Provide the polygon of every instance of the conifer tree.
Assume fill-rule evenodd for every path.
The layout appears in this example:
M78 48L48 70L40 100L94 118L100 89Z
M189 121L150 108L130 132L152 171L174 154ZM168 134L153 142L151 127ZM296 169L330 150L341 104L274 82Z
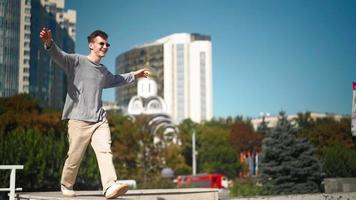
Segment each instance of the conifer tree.
M269 129L268 124L270 123L265 120L265 116L262 117L262 121L257 127L257 132L262 134L263 136L266 135L267 132L270 131L270 127Z
M276 127L267 132L262 143L262 153L260 163L260 182L268 189L271 194L287 194L310 193L315 193L320 191L321 175L322 174L321 165L314 155L314 147L304 139L300 139L296 137L297 129L294 125L289 122L284 112L280 112L279 120Z

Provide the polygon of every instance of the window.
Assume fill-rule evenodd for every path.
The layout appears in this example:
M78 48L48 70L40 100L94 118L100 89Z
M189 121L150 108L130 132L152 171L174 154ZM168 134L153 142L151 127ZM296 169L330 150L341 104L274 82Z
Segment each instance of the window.
M26 42L28 41L24 42L24 47L30 47L30 42Z
M200 52L200 87L201 105L201 118L202 120L206 119L207 115L206 117L206 53L204 52Z
M184 63L184 44L177 44L176 49L176 56L177 54L176 63L176 71L177 81L176 85L177 97L176 102L177 100L177 117L178 121L183 120L185 116L184 113L185 113L185 109L184 104L185 104L184 97L185 90L184 89L184 83L185 79L184 74L185 73L184 68L185 68Z

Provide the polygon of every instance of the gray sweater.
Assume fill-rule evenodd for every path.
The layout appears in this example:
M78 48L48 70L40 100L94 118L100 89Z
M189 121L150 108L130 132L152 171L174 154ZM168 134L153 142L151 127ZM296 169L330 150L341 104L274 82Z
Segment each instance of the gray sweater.
M48 51L53 60L62 68L67 76L68 89L62 115L62 119L72 119L93 122L97 122L102 120L106 117L106 113L102 106L102 90L105 88L110 88L134 82L135 78L133 72L119 75L114 75L102 64L96 64L90 61L86 56L77 54L69 54L63 51L53 42Z

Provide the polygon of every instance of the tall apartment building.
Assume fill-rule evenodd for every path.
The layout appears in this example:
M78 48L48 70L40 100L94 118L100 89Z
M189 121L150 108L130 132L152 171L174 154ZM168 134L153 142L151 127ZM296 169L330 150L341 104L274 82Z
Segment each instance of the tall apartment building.
M20 6L21 0L0 0L0 97L10 96L14 95L18 93L18 77L19 69L18 65L19 59L19 46L20 38L19 40L20 24Z
M58 45L68 52L74 52L75 31L76 19L76 12L73 10L64 11L64 0L0 0L0 97L5 96L11 96L20 93L29 93L37 98L43 106L58 108L63 107L66 90L66 82L64 74L61 69L57 67L49 57L47 52L43 49L43 45L39 38L39 33L42 27L48 27L52 30L52 34L54 39Z
M42 106L56 108L58 109L63 107L66 94L66 77L62 69L60 69L50 57L44 48L39 36L40 30L44 27L48 27L52 32L52 36L57 45L65 51L69 53L74 53L75 45L73 37L75 35L75 29L70 29L74 31L69 31L69 27L66 27L66 23L63 23L64 19L64 0L31 0L31 25L30 64L29 91L31 95L37 98ZM67 21L75 22L75 18Z
M211 119L213 113L212 90L212 46L210 36L195 33L191 34L187 33L177 33L157 40L153 42L141 45L119 55L116 59L116 73L124 73L141 68L147 62L149 62L153 76L157 83L158 96L162 96L167 105L167 112L175 123L178 123L185 119L189 118L197 122ZM137 94L136 87L131 85L116 88L116 100L121 107L126 108L131 98Z
M20 22L19 47L18 74L18 93L29 93L29 86L30 66L30 48L31 40L30 42L31 36L31 1L29 0L21 0L20 9Z
M55 17L56 21L62 29L66 29L70 37L75 41L76 35L76 11L71 9L65 10L65 0L40 0L42 6L44 6L47 12L53 14Z

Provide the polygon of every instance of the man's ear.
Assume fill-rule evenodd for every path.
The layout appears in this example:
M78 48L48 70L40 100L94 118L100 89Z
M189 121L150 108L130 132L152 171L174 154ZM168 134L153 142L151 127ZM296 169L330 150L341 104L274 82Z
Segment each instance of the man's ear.
M88 45L90 50L93 50L93 44L92 43L88 43L90 44Z

